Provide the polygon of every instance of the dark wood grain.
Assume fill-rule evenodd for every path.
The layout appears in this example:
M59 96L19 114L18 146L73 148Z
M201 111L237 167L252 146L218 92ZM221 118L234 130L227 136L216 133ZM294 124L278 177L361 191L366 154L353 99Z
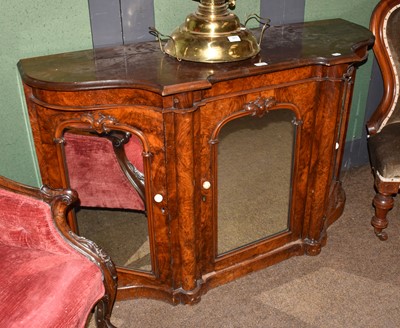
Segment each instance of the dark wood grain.
M302 66L313 65L335 65L352 60L359 61L360 57L356 50L361 49L361 57L365 54L362 49L371 43L373 37L368 30L349 22L339 19L307 23L302 23L270 28L265 33L260 54L254 58L238 62L217 64L209 64L180 61L162 54L156 42L149 42L109 48L102 48L27 59L19 61L19 68L24 81L29 85L50 90L82 90L120 88L125 87L146 90L165 95L209 88L212 83L223 80L228 80ZM258 67L253 64L265 61L269 65ZM342 56L333 56L338 52Z
M126 46L76 52L21 60L18 65L24 84L31 126L43 181L55 187L68 187L67 172L63 169L62 144L57 143L56 132L61 131L65 121L78 119L87 113L102 114L114 118L120 128L139 130L146 139L149 159L145 172L146 195L154 271L149 273L118 268L118 298L149 297L175 303L196 303L209 289L293 256L304 254L317 255L326 241L326 229L341 215L345 200L339 177L356 67L364 62L374 39L369 30L341 19L271 27L264 36L261 53L254 58L234 63L206 64L178 61L161 53L154 42ZM266 112L284 109L292 110L297 123L289 230L223 255L217 254L217 178L216 165L218 132L223 124L246 115L263 116ZM157 193L164 197L159 204L152 199ZM210 190L201 187L206 180L212 184ZM264 66L254 65L264 62Z

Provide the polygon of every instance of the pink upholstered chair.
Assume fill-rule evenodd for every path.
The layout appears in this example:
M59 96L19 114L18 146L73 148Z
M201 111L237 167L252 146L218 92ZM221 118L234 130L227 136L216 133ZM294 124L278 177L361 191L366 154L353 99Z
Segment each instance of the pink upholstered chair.
M116 274L114 266L110 258L92 242L71 232L65 220L66 211L77 199L76 192L68 190L55 190L45 187L39 189L22 185L0 176L0 327L85 327L90 312L96 306L96 322L98 327L115 327L109 322L116 293Z

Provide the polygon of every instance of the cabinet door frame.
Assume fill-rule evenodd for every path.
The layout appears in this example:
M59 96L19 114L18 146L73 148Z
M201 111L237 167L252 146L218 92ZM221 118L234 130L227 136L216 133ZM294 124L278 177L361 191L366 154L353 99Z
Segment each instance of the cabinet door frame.
M88 112L83 114L80 118L69 119L61 122L55 130L54 141L56 144L59 167L59 171L64 173L61 176L63 187L67 188L71 188L70 184L65 151L65 144L64 133L68 132L83 133L92 133L100 138L113 132L127 133L138 138L142 144L143 150L142 154L143 160L143 172L145 181L144 184L146 187L144 200L148 225L148 229L150 248L151 265L152 269L149 273L153 274L158 271L157 266L155 239L155 232L153 208L153 204L151 194L151 155L149 142L145 134L137 128L126 124L120 124L113 116L106 116L101 113L94 113ZM68 223L75 232L79 232L75 217L72 215L68 217ZM129 182L129 176L125 174L128 180ZM114 153L113 155L118 156Z
M301 226L293 220L294 214L293 200L296 199L296 188L293 189L298 158L295 154L300 141L301 129L301 121L299 118L299 109L294 104L286 103L277 103L274 97L259 97L255 100L244 104L241 110L234 112L226 117L218 123L213 132L210 139L211 150L212 154L211 158L212 164L212 174L215 187L213 194L213 221L214 241L213 239L215 264L217 269L222 269L226 262L230 262L230 257L234 257L241 261L247 257L246 253L251 249L256 247L258 248L267 243L274 244L274 248L282 246L289 242L300 238ZM293 117L291 124L295 127L294 132L295 134L293 140L294 144L292 148L292 161L290 164L291 168L289 201L288 216L288 225L286 230L254 241L221 254L218 253L218 196L218 137L221 130L225 125L232 121L245 117L254 117L254 119L265 119L264 116L268 116L268 113L275 111L284 110L284 109L292 111Z

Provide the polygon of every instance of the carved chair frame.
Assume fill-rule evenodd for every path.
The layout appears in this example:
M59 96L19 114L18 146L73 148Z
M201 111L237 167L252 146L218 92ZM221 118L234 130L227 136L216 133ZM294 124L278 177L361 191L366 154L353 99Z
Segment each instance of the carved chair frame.
M78 199L77 192L67 189L52 189L44 185L40 189L24 185L0 176L0 188L19 194L34 198L47 203L51 206L52 215L56 228L63 237L67 244L75 250L83 255L100 268L103 276L103 282L105 289L105 293L102 299L97 303L95 311L95 317L97 328L115 328L110 321L111 314L116 297L117 287L117 275L115 267L110 257L99 247L94 242L79 236L72 232L66 221L66 215L67 211Z
M389 19L394 12L400 10L400 0L381 0L375 9L371 17L370 28L375 36L375 43L373 49L382 73L384 88L384 93L381 102L367 123L369 137L378 134L385 126L394 113L399 107L399 101L400 87L399 74L395 67L395 62L389 42L387 34L387 26ZM373 204L375 208L375 214L371 220L375 233L382 241L388 238L387 234L384 230L388 225L387 214L393 207L394 201L393 196L398 193L400 186L400 179L388 179L384 177L374 168L372 168L374 174L376 194L373 200Z

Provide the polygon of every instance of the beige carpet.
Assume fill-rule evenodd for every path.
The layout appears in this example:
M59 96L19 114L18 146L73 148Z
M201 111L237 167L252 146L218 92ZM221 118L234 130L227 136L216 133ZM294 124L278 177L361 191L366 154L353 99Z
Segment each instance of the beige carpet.
M377 282L371 279L334 269L323 267L318 270L261 294L259 298L263 303L311 325L318 327L382 327L382 322L392 322L395 328L400 321L400 288L384 282ZM304 306L309 300L313 300L310 306Z
M389 214L390 224L387 230L389 238L385 243L376 238L370 225L370 219L373 213L371 202L374 193L372 188L373 180L368 166L347 171L343 177L347 198L345 213L328 231L328 241L321 254L315 257L303 256L293 258L212 290L202 297L201 302L194 306L172 306L164 302L142 299L120 302L115 305L112 322L119 327L161 328L194 327L202 328L257 327L294 327L298 328L337 327L351 328L356 327L400 327L400 233L399 214L400 202L398 198L394 210ZM88 327L94 327L92 319Z

